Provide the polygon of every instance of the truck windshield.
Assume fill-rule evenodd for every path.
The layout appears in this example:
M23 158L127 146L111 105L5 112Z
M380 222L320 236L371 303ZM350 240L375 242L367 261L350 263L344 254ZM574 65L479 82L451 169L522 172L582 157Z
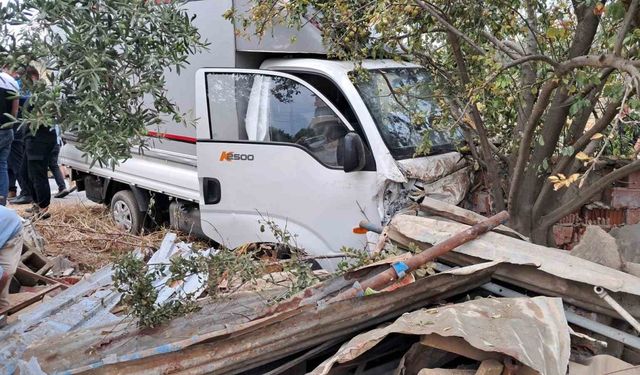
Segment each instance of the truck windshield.
M355 84L371 114L380 132L385 143L396 160L414 157L417 147L422 144L424 135L428 132L431 145L431 153L436 153L454 150L453 144L457 137L436 130L431 127L432 119L439 111L432 99L430 74L424 69L418 68L395 68L393 69L381 69L371 70L368 78L358 80Z

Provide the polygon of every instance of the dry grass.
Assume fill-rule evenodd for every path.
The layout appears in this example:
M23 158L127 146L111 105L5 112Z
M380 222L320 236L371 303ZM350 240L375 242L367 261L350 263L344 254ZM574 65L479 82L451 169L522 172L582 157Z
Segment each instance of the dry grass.
M54 201L50 207L51 218L35 222L36 228L46 241L45 248L46 255L52 257L62 255L79 265L81 270L92 271L109 263L120 254L131 251L137 248L157 248L166 234L170 230L164 228L144 235L132 235L123 231L116 226L109 215L108 209L104 206L91 203ZM181 238L186 241L194 239ZM23 211L22 207L17 211Z

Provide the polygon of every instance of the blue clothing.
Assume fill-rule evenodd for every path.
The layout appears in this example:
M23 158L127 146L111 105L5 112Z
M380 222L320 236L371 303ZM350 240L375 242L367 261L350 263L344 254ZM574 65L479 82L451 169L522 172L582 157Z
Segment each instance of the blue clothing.
M0 196L6 198L8 193L9 178L8 173L8 161L11 149L11 145L14 137L13 130L13 126L9 126L8 123L12 122L10 114L15 98L19 90L17 82L8 74L4 72L0 72Z
M0 250L3 246L22 230L22 221L20 216L13 210L0 205Z

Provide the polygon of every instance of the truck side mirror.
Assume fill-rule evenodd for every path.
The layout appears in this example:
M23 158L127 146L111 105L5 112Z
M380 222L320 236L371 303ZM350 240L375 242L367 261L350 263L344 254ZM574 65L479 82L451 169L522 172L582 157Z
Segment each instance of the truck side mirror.
M342 158L344 171L346 172L359 171L363 169L366 163L365 146L360 136L356 133L350 132L343 137L341 141L343 144L341 148L343 153Z

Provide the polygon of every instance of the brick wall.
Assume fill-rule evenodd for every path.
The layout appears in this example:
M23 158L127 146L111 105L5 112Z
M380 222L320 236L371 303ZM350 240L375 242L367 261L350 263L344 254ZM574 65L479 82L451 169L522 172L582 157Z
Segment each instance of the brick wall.
M553 227L554 238L557 246L566 249L571 249L580 239L587 225L598 225L607 231L614 227L623 225L640 223L640 172L636 172L623 180L616 182L615 186L606 190L602 197L602 201L584 206L580 210L565 217Z

